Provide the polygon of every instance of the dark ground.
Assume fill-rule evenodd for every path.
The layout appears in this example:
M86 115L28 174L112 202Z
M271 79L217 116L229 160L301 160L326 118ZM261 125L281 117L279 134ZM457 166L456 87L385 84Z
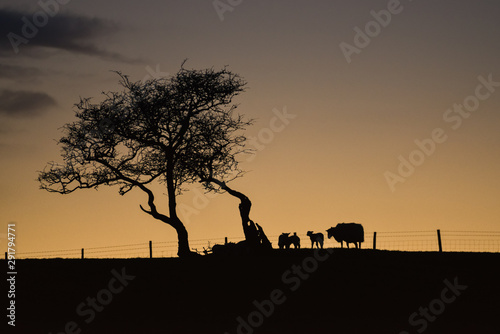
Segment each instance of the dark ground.
M466 333L500 333L500 254L476 253L417 253L346 249L335 249L331 255L325 251L318 253L321 261L315 260L313 250L305 249L298 251L276 251L268 257L220 258L210 256L192 260L166 259L88 260L18 260L16 286L16 327L7 330L13 333L58 333L220 333L397 333ZM427 314L419 314L419 307L431 308ZM113 278L124 274L124 284ZM99 312L93 310L90 304L97 297L95 307ZM3 315L2 328L6 327L7 318ZM455 294L445 282L455 287ZM263 305L261 312L254 302ZM269 301L272 296L276 303Z

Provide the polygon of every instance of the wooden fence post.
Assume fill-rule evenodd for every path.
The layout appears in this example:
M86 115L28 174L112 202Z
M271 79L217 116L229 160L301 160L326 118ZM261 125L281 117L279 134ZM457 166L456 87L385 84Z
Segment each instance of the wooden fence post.
M5 260L8 260L8 252L5 252Z
M439 252L442 252L442 248L441 235L439 228L437 231L438 241L439 248Z
M229 243L228 242L228 238L226 236L225 238L225 244Z
M149 241L149 248L150 258L152 258L153 257L152 252L152 241Z
M82 248L81 251L81 259L84 259L84 248Z
M373 248L375 251L376 247L376 236L377 232L374 232L373 237Z

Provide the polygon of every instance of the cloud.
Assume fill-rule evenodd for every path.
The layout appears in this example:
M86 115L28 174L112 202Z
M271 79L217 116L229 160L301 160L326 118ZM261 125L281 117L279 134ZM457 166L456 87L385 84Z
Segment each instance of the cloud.
M31 81L36 79L43 75L45 72L37 68L33 67L27 67L12 65L0 64L0 79L9 79L19 81Z
M59 12L52 17L39 8L38 12L26 12L10 9L0 8L0 48L0 56L6 57L20 55L35 57L43 57L47 55L47 49L63 50L73 53L99 57L106 60L134 63L138 61L105 49L95 44L96 39L118 32L121 28L112 21ZM46 18L45 21L39 18Z
M57 105L55 99L43 92L26 91L2 89L0 89L0 115L4 115L18 117L24 117L37 116L49 108Z

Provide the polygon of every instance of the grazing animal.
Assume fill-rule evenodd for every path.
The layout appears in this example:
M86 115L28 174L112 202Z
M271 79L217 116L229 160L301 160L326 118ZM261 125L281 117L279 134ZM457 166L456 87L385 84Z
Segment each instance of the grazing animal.
M300 239L297 235L295 231L294 233L295 234L288 238L291 242L291 244L293 244L295 249L300 248Z
M288 235L291 233L283 233L279 236L278 245L280 249L286 248L284 249L289 249L290 247L291 241L291 237Z
M228 242L230 243L222 244L216 244L211 247L211 251L214 255L225 256L233 256L237 254L238 254L241 249L238 249L238 244L232 243L234 242Z
M316 244L317 248L323 248L324 239L324 235L321 233L313 233L312 231L308 231L307 234L307 236L309 236L311 240L311 248L314 248L314 244Z
M290 247L290 243L291 243L289 235L291 233L283 233L279 236L278 245L280 249L284 249L283 248L287 249Z
M227 256L231 257L244 256L250 255L255 252L255 248L245 240L235 243L231 242L224 244L216 244L211 247L212 254L219 256Z
M291 244L293 244L295 249L296 248L300 248L300 239L295 232L293 236L289 236L290 233L283 233L279 236L278 245L280 249L286 248L284 249L289 249Z
M361 243L364 242L364 230L362 224L352 223L341 223L336 226L331 228L327 230L328 234L328 238L334 237L336 241L341 243L341 248L343 248L343 241L345 241L347 245L347 248L349 248L349 243L354 243L357 248L361 248Z

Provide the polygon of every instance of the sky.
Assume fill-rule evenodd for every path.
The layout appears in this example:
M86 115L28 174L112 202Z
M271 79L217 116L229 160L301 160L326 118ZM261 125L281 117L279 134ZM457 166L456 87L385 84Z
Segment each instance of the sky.
M366 231L500 231L500 42L500 2L492 0L466 1L447 0L355 1L240 0L194 1L1 0L0 5L0 230L2 249L6 244L7 224L15 223L17 253L177 240L175 230L143 213L138 206L147 202L142 192L132 192L120 197L117 187L78 191L66 196L40 190L36 177L49 161L60 161L61 126L75 120L74 105L82 97L102 98L101 92L121 90L115 70L128 75L135 81L166 77L177 72L185 59L185 67L197 69L227 67L247 80L247 90L237 98L238 112L257 120L247 131L255 156L240 162L247 175L229 184L253 200L251 216L270 237L285 232L323 231L342 222L361 222ZM244 239L236 199L227 194L205 196L201 187L194 185L178 199L180 215L192 240L229 237ZM165 196L159 208L167 211Z

